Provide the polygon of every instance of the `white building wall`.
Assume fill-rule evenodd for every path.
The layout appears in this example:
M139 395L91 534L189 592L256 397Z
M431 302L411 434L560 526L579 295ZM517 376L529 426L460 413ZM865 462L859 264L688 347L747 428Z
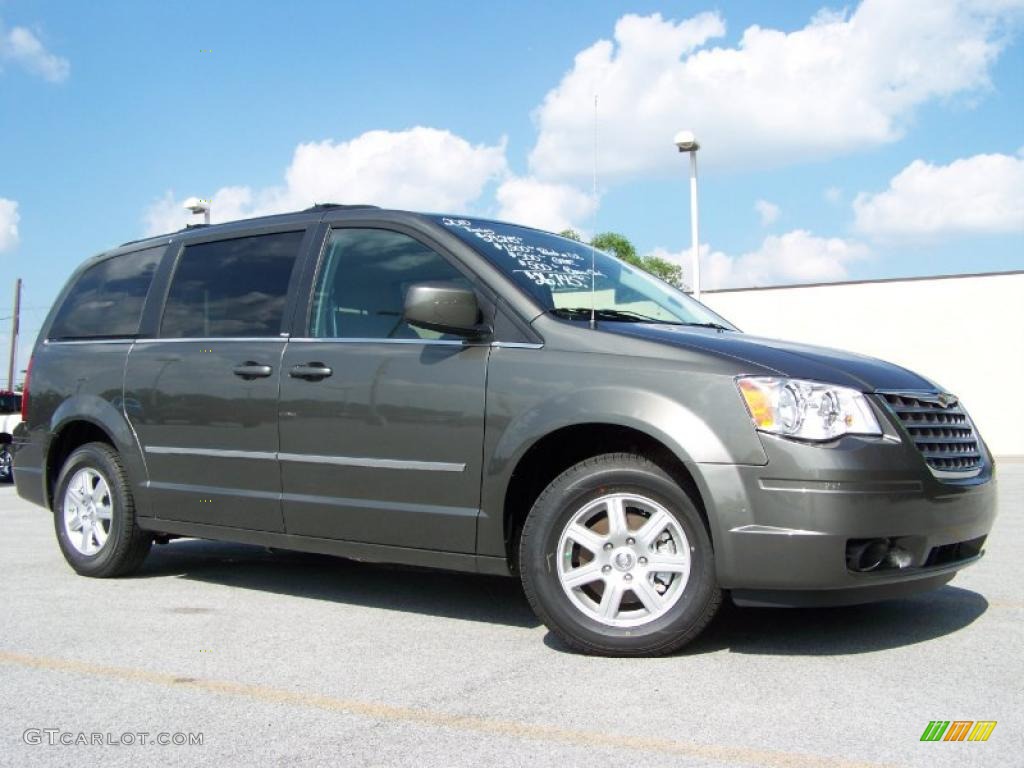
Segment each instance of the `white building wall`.
M995 456L1024 456L1024 272L1003 274L704 292L701 301L748 333L844 349L888 360L920 373L960 397Z

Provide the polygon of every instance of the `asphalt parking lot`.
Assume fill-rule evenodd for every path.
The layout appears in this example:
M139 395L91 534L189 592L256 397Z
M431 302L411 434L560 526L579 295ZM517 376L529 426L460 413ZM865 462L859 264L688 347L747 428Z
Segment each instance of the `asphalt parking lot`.
M1024 523L1024 462L1004 462L1000 467L1000 514L984 560L939 591L912 599L852 608L784 611L726 608L702 639L674 658L627 660L589 658L569 653L535 620L515 580L392 568L190 539L155 548L140 576L120 581L76 577L59 555L48 514L18 499L10 486L0 490L0 765L221 765L226 764L452 766L507 765L908 766L1019 765L1024 748L1024 595ZM923 743L918 740L930 720L998 720L988 742ZM135 744L74 744L24 743L28 729L102 735L103 740L135 739ZM202 734L202 745L143 745L141 732L149 743L160 734Z

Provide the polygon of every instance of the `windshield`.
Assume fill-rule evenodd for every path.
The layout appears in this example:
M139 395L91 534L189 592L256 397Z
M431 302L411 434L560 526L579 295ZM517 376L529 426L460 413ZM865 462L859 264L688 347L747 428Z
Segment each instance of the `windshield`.
M510 277L546 311L568 320L589 320L592 305L599 320L697 325L736 330L731 324L681 291L637 268L586 244L541 231L497 222L450 217L436 217L436 221L486 257ZM593 262L593 293L591 289L591 266Z

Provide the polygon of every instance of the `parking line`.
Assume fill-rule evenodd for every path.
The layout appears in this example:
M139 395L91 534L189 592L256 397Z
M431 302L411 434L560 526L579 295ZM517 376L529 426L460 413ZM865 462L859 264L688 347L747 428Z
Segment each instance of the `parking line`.
M994 599L987 601L990 608L993 607L1014 610L1020 610L1024 609L1024 602L1008 600Z
M640 737L569 729L552 726L455 714L434 710L339 698L229 681L194 678L138 669L104 666L81 661L0 651L0 663L26 668L68 673L242 697L261 702L283 704L343 713L382 721L405 722L465 732L560 743L590 748L629 749L732 763L739 763L776 768L881 768L880 764L851 761L831 756Z

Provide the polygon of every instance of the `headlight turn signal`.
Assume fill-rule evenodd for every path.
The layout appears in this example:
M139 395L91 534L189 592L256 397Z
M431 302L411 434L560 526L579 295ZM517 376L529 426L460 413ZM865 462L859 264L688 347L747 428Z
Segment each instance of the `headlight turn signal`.
M852 389L817 382L775 377L739 377L736 382L754 424L761 431L802 440L821 441L830 440L846 434L881 435L881 430L872 409L863 394Z

